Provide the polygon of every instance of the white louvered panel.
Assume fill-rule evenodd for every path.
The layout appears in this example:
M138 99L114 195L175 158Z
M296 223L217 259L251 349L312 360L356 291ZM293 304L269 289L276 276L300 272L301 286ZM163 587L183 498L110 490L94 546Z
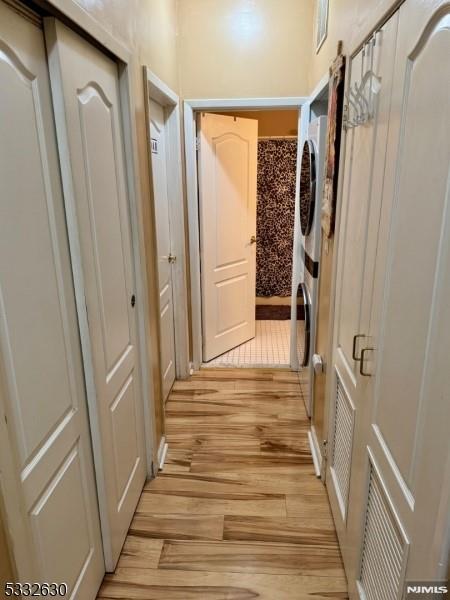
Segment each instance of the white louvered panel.
M397 523L375 470L371 466L365 525L361 559L360 585L367 600L397 600L402 584L403 565L405 556L406 542Z
M352 445L353 441L354 410L343 387L338 373L336 371L335 423L333 439L332 458L332 470L342 512L344 519L346 514L350 475Z

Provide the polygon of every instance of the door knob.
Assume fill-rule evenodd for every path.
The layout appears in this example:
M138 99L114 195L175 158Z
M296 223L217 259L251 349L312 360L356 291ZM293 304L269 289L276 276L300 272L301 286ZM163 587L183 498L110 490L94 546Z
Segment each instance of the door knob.
M168 257L168 262L171 263L171 264L176 262L176 259L177 257L171 254L169 254Z
M255 235L252 235L250 239L250 243L253 244L255 244L257 241L257 239Z

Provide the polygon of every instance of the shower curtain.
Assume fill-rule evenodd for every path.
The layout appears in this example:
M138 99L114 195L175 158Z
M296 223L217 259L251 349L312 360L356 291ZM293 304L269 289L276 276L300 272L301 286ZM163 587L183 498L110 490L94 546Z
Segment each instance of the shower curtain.
M256 255L256 297L291 296L292 261L294 224L297 143L297 138L258 139L257 190L257 237L258 241Z

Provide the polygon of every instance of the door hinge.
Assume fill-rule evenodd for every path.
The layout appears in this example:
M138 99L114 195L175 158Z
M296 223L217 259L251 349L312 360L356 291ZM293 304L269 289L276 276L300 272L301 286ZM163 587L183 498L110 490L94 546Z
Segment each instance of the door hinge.
M199 136L196 136L195 141L195 147L197 152L199 151L200 147L200 140Z
M326 439L324 439L322 443L323 454L323 458L326 459L328 458L328 440Z

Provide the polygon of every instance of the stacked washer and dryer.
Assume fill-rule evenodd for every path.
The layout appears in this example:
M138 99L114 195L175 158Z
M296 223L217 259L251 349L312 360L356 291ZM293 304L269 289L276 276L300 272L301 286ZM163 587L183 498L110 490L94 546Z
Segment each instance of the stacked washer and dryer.
M304 275L303 280L299 285L297 295L303 302L304 324L298 320L297 351L300 368L308 370L308 383L309 391L306 407L308 415L312 415L314 403L314 378L315 374L313 356L314 355L318 301L321 246L321 211L324 170L327 121L326 116L321 116L312 121L309 125L307 138L303 147L301 159L300 208L300 218L302 237L301 255Z

